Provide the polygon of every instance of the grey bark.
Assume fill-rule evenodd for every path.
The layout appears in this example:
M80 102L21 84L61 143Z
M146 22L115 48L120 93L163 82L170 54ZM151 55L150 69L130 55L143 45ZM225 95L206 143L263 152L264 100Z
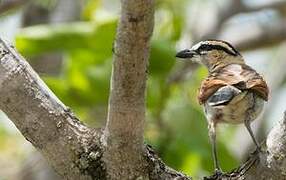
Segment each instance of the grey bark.
M111 179L122 179L128 177L132 179L140 177L146 180L146 161L142 158L143 146L143 136L145 117L145 91L149 53L149 43L153 29L154 9L154 0L148 0L144 1L138 0L122 0L121 13L121 17L118 26L116 40L114 46L114 56L110 95L108 115L103 142L105 146L104 161L108 167L107 171Z
M113 71L107 124L103 131L90 128L81 123L65 105L53 94L29 65L13 48L2 40L0 42L0 107L17 127L26 139L32 143L44 156L58 173L65 179L78 180L103 179L190 179L190 178L166 166L158 157L150 147L143 144L143 136L145 116L145 91L149 50L149 43L153 27L153 12L154 4L153 0L142 1L138 0L122 0L122 15L119 23L114 51ZM267 139L265 153L254 153L246 163L231 173L224 174L221 178L244 179L285 179L286 131L286 117L273 128ZM213 179L219 179L216 177L209 177Z
M74 0L59 0L49 8L44 6L36 3L29 3L24 7L24 11L22 19L22 26L30 26L40 24L52 24L75 21L80 20L81 6L82 1ZM51 167L47 163L47 162L39 152L35 157L35 153L30 153L21 167L21 171L19 171L15 174L16 179L23 180L47 180L51 179L53 180L57 180L61 179ZM51 53L43 54L34 57L30 57L29 62L30 64L38 74L58 75L61 71L62 67L63 53L59 52L55 52Z
M0 107L13 122L27 140L31 142L46 158L59 174L68 179L90 179L88 173L82 173L85 169L83 156L97 150L98 143L90 145L91 138L96 142L96 137L91 136L93 131L82 124L72 113L67 107L63 105L53 93L49 89L23 58L11 47L1 40L0 47L0 95Z

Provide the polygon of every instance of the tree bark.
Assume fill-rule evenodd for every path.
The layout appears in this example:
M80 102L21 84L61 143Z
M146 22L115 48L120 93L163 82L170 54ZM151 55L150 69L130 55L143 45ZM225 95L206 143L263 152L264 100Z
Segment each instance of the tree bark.
M46 158L58 173L67 179L90 179L88 173L82 173L85 169L85 164L83 157L92 153L98 149L98 143L96 143L96 138L92 136L94 131L83 125L72 113L49 89L23 58L16 52L14 48L8 45L2 39L0 42L0 98L0 107L13 122L27 140L31 142ZM91 137L95 141L94 145L90 145Z
M104 154L104 161L108 167L107 172L111 179L135 179L140 177L146 180L146 162L142 156L143 148L143 137L145 117L145 91L149 53L150 40L153 29L154 9L154 0L148 0L144 1L138 0L121 0L121 17L119 21L116 38L113 50L114 54L113 69L112 73L110 97L109 102L107 123L104 132L103 143L105 147Z

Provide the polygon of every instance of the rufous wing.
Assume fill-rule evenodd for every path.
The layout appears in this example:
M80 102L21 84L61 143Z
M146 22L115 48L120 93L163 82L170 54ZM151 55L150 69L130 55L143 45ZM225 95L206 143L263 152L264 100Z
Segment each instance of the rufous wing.
M254 70L250 67L244 64L239 65L237 64L232 64L234 65L229 65L223 68L216 72L210 74L202 83L199 92L198 99L200 104L202 104L206 102L211 95L212 95L220 88L227 85L231 85L241 90L247 90L252 91L256 93L262 98L266 101L268 100L268 96L269 92L267 85L264 79Z
M260 78L254 79L251 80L247 82L247 87L251 90L258 94L260 97L266 101L268 101L268 97L269 91L268 87L265 81L261 76Z
M208 98L212 95L220 88L227 85L228 84L224 81L219 79L217 79L213 77L209 77L203 81L200 88L198 98L199 104L202 104L206 102Z

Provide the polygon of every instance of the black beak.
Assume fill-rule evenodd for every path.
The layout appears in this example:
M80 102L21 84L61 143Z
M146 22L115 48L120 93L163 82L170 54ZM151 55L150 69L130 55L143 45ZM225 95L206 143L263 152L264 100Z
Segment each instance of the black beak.
M184 49L186 50L183 50L177 53L176 56L176 57L181 58L191 58L195 55L198 54L194 51L189 49Z

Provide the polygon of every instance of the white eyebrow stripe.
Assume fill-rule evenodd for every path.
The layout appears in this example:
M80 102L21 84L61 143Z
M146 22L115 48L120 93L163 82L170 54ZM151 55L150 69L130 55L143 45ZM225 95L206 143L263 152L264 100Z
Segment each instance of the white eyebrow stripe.
M220 46L228 50L234 54L237 54L237 51L227 43L222 41L202 41L198 43L193 46L192 46L191 50L197 50L201 47L200 46L204 45L208 45L212 46L210 45L216 46Z
M192 46L191 50L196 50L202 45L206 43L203 41L202 41L198 43L193 46Z
M213 45L219 45L227 49L235 54L236 54L235 50L227 44L223 42L219 41L215 41L215 44Z

